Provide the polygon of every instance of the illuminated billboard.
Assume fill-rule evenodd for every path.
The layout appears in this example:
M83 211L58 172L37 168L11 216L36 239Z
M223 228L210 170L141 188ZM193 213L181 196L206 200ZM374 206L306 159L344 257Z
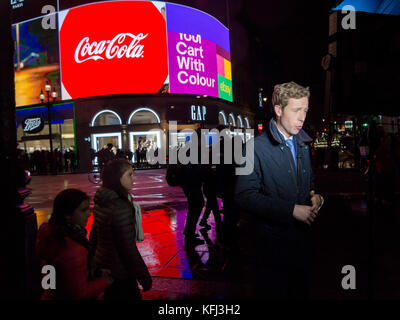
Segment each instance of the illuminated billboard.
M221 98L232 101L232 89L231 66L229 38L229 30L218 21L207 14L197 10L192 9L188 7L167 3L166 5L167 19L168 49L170 80L170 93L177 93L200 94Z
M154 1L108 1L87 4L63 10L57 12L57 30L40 30L34 34L29 32L32 21L22 22L13 26L16 45L20 45L20 55L16 60L16 75L23 70L28 76L22 77L24 84L16 84L16 89L20 93L17 97L17 106L37 103L41 85L48 81L60 88L62 100L104 95L140 93L169 93L205 95L233 101L229 36L229 30L217 20L204 12L181 5ZM51 56L58 56L53 60L55 76L44 73L40 79L34 79L32 66L21 65L21 52L25 51L21 46L36 37L51 41ZM22 35L17 33L17 29L29 30ZM39 48L38 52L42 50L46 53L47 48ZM29 99L18 99L23 96L29 96ZM35 86L30 85L32 81L38 82ZM42 62L36 67L43 67Z
M55 86L58 91L60 87L60 70L59 53L58 34L57 30L51 29L44 30L42 26L42 18L37 18L25 22L13 25L12 29L12 33L15 43L14 63L15 79L15 88L16 106L22 106L40 103L39 95L41 90L45 85L47 81Z

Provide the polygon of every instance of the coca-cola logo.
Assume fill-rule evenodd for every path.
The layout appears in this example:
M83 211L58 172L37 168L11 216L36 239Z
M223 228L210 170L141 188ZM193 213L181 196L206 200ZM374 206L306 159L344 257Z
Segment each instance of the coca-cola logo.
M148 36L148 34L144 35L141 33L137 35L134 35L130 33L120 33L111 40L102 40L98 42L94 41L92 43L89 41L89 37L84 37L80 42L76 48L74 57L76 63L82 63L88 60L111 59L115 58L119 59L124 57L129 58L137 58L142 57L143 53L144 45L140 44L140 41ZM129 45L123 44L126 38L132 39ZM103 52L105 56L102 56Z
M43 119L39 116L32 116L34 117L29 117L24 119L23 122L23 131L27 133L36 133L40 132L43 128L44 127L44 123Z
M167 45L166 22L159 8L150 1L113 1L89 4L60 12L60 50L61 64L62 98L65 99L104 95L134 93L156 93L162 88L168 75Z

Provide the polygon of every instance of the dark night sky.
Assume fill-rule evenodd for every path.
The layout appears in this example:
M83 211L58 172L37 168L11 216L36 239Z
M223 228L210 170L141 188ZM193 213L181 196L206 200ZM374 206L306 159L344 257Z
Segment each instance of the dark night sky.
M257 111L257 88L262 86L270 99L274 84L293 80L303 85L310 86L312 96L311 105L314 109L312 115L317 118L322 114L325 74L321 67L321 59L328 51L328 19L330 10L337 1L333 0L320 1L314 0L305 1L285 0L276 1L234 0L177 0L172 2L188 5L213 15L230 28L231 36L232 72L234 82L234 90L239 91L241 95L235 99L238 103L250 106ZM227 3L229 7L230 19L227 19Z

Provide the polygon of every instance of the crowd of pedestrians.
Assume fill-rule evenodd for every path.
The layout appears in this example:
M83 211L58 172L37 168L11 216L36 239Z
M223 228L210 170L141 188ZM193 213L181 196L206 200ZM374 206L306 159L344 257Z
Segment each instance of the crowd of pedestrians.
M57 287L44 290L41 299L48 300L95 299L113 300L120 299L129 299L134 300L141 299L141 292L137 283L141 285L143 291L149 290L152 285L152 279L145 263L135 243L145 240L141 222L141 208L132 198L129 192L133 186L133 171L132 164L124 159L113 159L104 167L102 188L98 189L94 197L93 224L88 241L85 226L90 215L89 206L89 197L82 191L75 189L66 189L59 193L54 200L52 215L48 223L42 224L38 232L36 250L43 265L52 265L56 271Z
M238 219L238 214L234 204L234 188L236 179L235 172L235 164L224 164L224 147L225 139L233 139L229 137L226 138L221 138L220 145L219 164L213 166L212 161L211 147L209 150L209 164L201 164L201 158L200 142L195 148L199 148L197 153L199 158L196 164L190 163L183 165L179 163L175 166L170 166L167 170L167 175L171 175L169 171L172 167L178 177L179 183L187 199L188 205L188 211L184 230L185 244L188 247L193 247L205 243L196 232L197 225L209 231L211 227L208 223L209 216L212 212L216 227L217 241L221 246L229 246L233 245L236 226ZM190 139L186 143L175 151L179 153L183 147L186 151L186 155L189 159L192 148ZM200 129L196 133L201 137ZM218 199L220 199L222 206L219 206ZM200 216L204 208L203 217Z
M25 166L25 168L34 174L43 175L53 172L58 173L70 173L75 172L79 167L79 158L76 152L71 148L63 149L55 148L52 153L48 150L35 150L34 152L30 153L23 152L23 159Z
M100 169L103 169L108 162L115 159L124 159L132 162L133 160L133 153L129 149L123 150L115 147L112 143L109 143L100 150L96 152L92 149L91 152L91 157L92 161L96 159L97 159L97 163Z

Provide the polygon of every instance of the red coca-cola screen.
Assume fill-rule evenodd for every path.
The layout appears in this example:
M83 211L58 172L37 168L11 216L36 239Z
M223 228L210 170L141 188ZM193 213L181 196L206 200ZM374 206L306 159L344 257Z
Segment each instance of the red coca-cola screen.
M161 89L168 75L168 66L166 32L166 21L158 8L150 2L134 1L117 1L100 3L87 5L60 12L60 44L61 66L62 94L63 98L78 98L88 96L131 93L135 92L146 93L155 93Z

